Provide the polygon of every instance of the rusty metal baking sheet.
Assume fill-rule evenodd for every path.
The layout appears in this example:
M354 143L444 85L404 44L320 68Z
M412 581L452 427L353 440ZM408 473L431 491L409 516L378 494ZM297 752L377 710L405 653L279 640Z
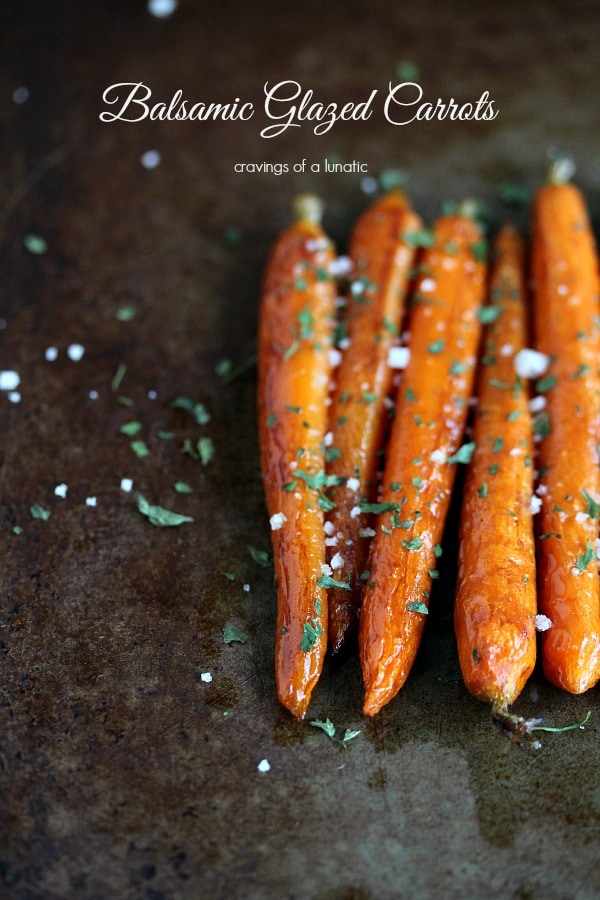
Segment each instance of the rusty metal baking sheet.
M524 215L499 203L498 187L508 182L530 191L542 180L549 146L571 151L595 221L600 213L598 4L591 2L482 3L387 2L237 4L232 1L166 3L36 1L4 5L0 191L0 371L16 371L21 382L0 392L0 668L0 895L12 898L371 898L422 897L591 898L600 896L599 710L597 689L577 698L554 689L536 670L516 709L559 726L591 716L583 729L539 736L539 746L514 744L494 728L487 709L468 695L460 679L452 630L457 507L449 517L443 568L418 660L404 689L373 721L361 717L361 674L356 658L324 671L308 715L360 733L344 749L318 729L295 721L277 704L273 671L275 597L272 574L248 550L270 551L270 534L262 496L254 407L256 314L264 260L298 190L316 190L326 202L325 225L343 253L350 228L384 170L405 169L412 202L429 222L445 200L472 194L487 204L492 219ZM110 85L141 83L167 106L178 90L191 102L253 102L256 114L244 121L99 120ZM264 85L293 80L323 103L373 100L373 116L314 134L310 122L292 124L277 137L262 138ZM488 91L498 115L490 121L435 120L393 125L382 113L389 85L412 71L429 100L475 101ZM138 496L194 520L176 527L156 527L138 509ZM282 174L235 171L238 163L288 165ZM363 171L324 172L324 160L361 164ZM236 626L247 642L224 643L223 627ZM237 371L230 380L215 370L226 357Z

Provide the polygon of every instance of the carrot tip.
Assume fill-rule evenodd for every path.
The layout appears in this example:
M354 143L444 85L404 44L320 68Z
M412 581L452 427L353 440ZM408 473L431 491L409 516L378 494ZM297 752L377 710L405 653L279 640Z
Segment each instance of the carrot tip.
M296 218L300 221L304 220L316 225L320 224L322 218L324 207L323 201L315 195L306 193L298 195L294 200L293 207Z
M491 710L492 721L503 731L508 734L517 738L526 737L531 736L534 727L540 724L541 719L534 718L528 719L509 712L507 706L493 704Z

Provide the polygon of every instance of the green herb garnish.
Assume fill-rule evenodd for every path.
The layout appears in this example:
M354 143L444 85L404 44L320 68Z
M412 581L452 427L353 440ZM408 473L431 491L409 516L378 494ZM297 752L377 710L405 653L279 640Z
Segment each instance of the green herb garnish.
M138 511L147 517L150 523L158 527L165 527L178 526L182 524L194 521L193 518L170 511L160 506L149 504L143 496L139 495L137 501Z

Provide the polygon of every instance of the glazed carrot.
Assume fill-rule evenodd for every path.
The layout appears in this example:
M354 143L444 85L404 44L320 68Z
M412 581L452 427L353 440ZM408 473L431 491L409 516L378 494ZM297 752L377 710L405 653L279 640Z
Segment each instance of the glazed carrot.
M344 321L345 331L349 343L335 377L336 387L330 412L332 444L328 449L328 472L348 479L345 485L335 491L336 506L329 515L331 535L328 539L334 579L348 586L343 588L332 586L329 591L329 649L336 654L356 636L362 584L360 577L365 568L369 540L364 534L366 523L352 513L360 497L373 499L378 455L382 447L388 414L384 404L390 391L392 372L387 359L402 324L405 297L415 252L415 245L422 223L402 193L391 192L372 204L357 221L352 233L349 250L354 275Z
M332 479L326 479L323 446L327 423L326 406L331 370L329 352L333 335L336 288L328 269L336 254L320 226L321 204L315 197L303 196L297 200L298 220L278 238L267 264L261 301L258 342L258 408L259 436L266 503L271 522L277 592L276 680L279 699L296 717L303 718L323 665L327 639L327 598L325 588L319 584L325 562L324 508L331 506L325 492Z
M540 423L543 434L539 456L542 494L541 531L539 537L540 609L554 623L543 635L542 653L545 674L552 683L572 693L582 693L594 685L600 677L600 596L596 555L600 490L597 448L600 418L599 336L598 325L600 288L596 250L582 192L562 179L559 165L554 167L550 183L542 187L535 197L533 211L532 275L534 283L537 348L552 359L539 390L547 397L547 417Z
M481 318L489 323L484 331L483 354L477 380L478 403L473 428L474 452L465 482L460 529L459 565L454 619L460 665L466 686L476 698L503 710L515 701L535 665L536 651L535 618L537 609L534 541L532 516L533 468L532 422L529 411L527 387L515 373L515 355L526 346L526 309L524 301L524 241L512 227L506 225L496 238L494 263L490 284L490 304L481 310Z
M393 698L405 681L417 653L424 626L435 566L458 460L467 460L470 447L460 446L471 392L480 328L477 312L484 295L485 266L482 257L482 234L476 222L464 213L441 218L435 225L435 244L424 252L409 325L411 355L400 392L388 449L384 474L382 504L368 562L370 576L365 589L359 631L359 647L365 687L364 714L372 715Z

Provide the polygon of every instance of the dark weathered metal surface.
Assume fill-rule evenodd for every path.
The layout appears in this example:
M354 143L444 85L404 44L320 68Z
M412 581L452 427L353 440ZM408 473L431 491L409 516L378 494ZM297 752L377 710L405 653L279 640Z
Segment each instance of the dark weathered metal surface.
M475 193L500 214L495 188L506 178L533 187L542 176L548 144L572 149L594 213L599 212L597 4L591 2L475 4L419 2L238 4L182 2L173 16L160 21L140 3L32 2L4 10L2 98L0 367L21 373L20 404L1 394L1 744L0 893L8 897L164 898L235 897L383 898L400 896L599 897L598 691L578 699L559 693L536 674L518 708L559 725L593 714L584 731L541 736L542 749L516 747L493 728L487 712L460 684L451 630L453 518L449 529L446 567L418 662L402 694L373 721L362 719L360 673L355 659L324 674L309 715L362 731L345 752L316 729L293 722L277 704L272 670L274 614L272 573L253 562L246 547L270 548L257 459L253 370L223 386L213 368L224 355L240 364L253 354L258 289L265 255L298 189L316 188L327 201L326 225L342 248L352 220L368 201L357 175L239 175L233 163L316 161L334 155L367 162L371 176L396 165L411 171L410 192L419 211L430 218L446 198ZM316 138L305 125L270 141L257 136L264 122L102 124L98 118L104 88L121 81L143 81L163 100L180 88L192 99L251 99L260 107L264 82L295 78L327 100L363 99L375 87L383 96L400 60L416 62L427 97L475 99L487 89L500 110L496 121L390 126L380 114ZM177 528L155 528L136 510L134 491L196 520ZM184 441L210 435L217 451L207 467L180 451ZM205 403L212 419L204 426L170 404L180 394ZM119 426L138 419L151 454L138 460ZM250 635L246 645L222 643L225 624L235 624ZM48 252L32 255L22 243L30 233L44 237ZM157 169L144 169L139 156L152 148L163 156ZM52 512L47 522L30 517L33 502ZM125 305L136 309L133 321L119 321L114 314ZM78 363L66 356L73 342L86 348ZM194 486L192 495L174 493L177 478ZM25 103L11 99L21 86L30 92ZM120 490L123 476L135 481L132 494ZM60 483L69 485L66 499L53 494ZM55 362L44 357L52 345L60 351ZM121 385L110 387L120 365Z

